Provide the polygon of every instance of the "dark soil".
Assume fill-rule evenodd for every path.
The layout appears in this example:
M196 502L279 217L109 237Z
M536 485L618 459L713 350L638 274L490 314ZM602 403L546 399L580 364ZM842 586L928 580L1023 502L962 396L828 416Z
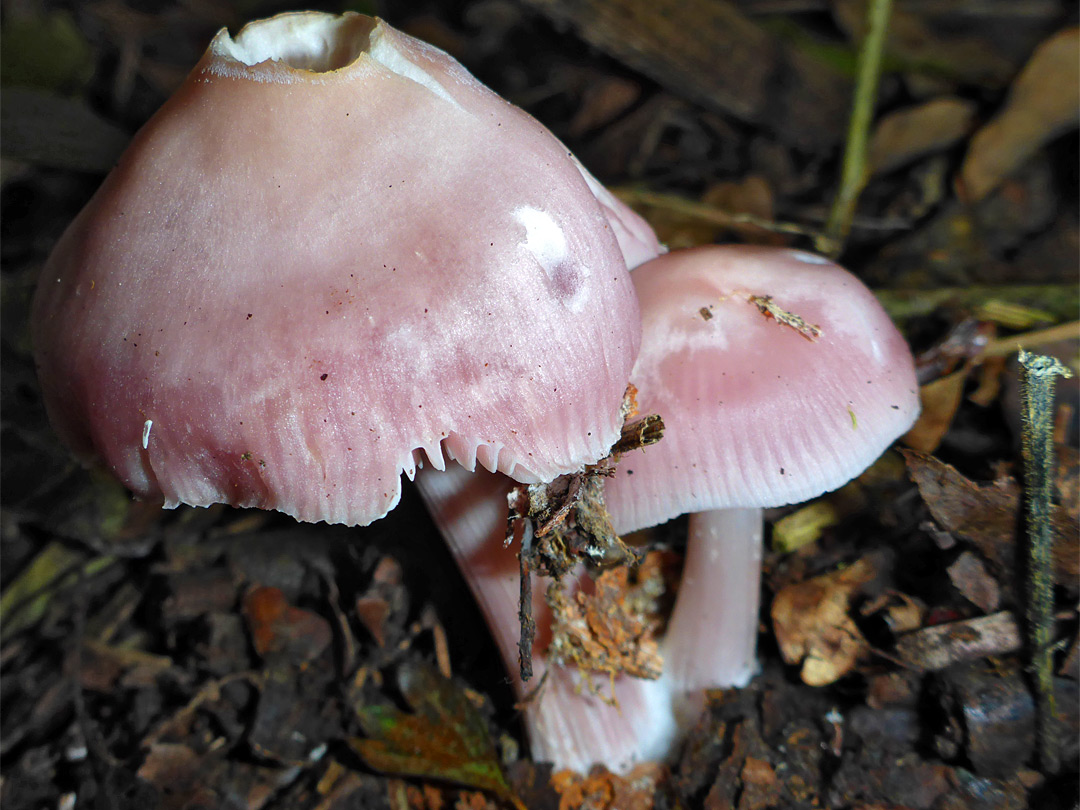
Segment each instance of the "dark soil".
M830 518L791 507L771 512L759 647L763 673L745 690L718 693L674 761L619 779L601 770L575 779L529 759L508 680L479 614L415 491L408 489L395 512L366 529L300 525L278 515L224 508L164 510L132 501L119 485L76 464L48 427L33 369L25 321L37 274L60 233L93 192L125 141L169 95L218 29L286 9L277 1L98 3L4 0L3 8L2 321L2 634L0 638L0 802L6 808L473 808L523 805L533 808L1074 808L1078 803L1077 386L1063 380L1059 401L1053 680L1057 715L1039 722L1022 626L1027 586L1021 556L1018 382L1009 336L1077 368L1077 327L1045 333L1078 317L1078 154L1075 122L1048 133L1035 124L1022 141L1039 147L1024 157L1009 139L996 156L1013 168L976 200L966 166L983 127L1015 100L1009 90L1039 44L1077 23L1073 3L897 3L875 121L946 98L966 115L959 122L931 109L916 130L935 139L876 132L873 169L841 261L877 290L916 350L928 416L905 442L920 452L890 453L857 483L822 499ZM731 240L811 248L837 188L856 51L847 32L863 12L855 0L630 2L474 0L361 2L318 3L318 7L369 11L447 50L487 83L550 127L605 183L619 187L672 247ZM467 776L415 754L412 770L370 754L374 712L394 719L384 739L401 742L418 698L450 708L418 732L490 753L491 777ZM799 660L780 654L791 638L783 607L809 585L827 595L843 590L844 614L796 631L824 645L832 682L807 686ZM689 22L658 46L649 14ZM1075 58L1038 85L1075 88ZM650 535L677 553L685 524L677 522ZM866 576L842 587L831 574L858 564ZM61 102L44 116L26 90ZM770 228L776 222L799 224L802 234ZM1048 757L1036 730L1055 739ZM853 640L842 656L835 633Z

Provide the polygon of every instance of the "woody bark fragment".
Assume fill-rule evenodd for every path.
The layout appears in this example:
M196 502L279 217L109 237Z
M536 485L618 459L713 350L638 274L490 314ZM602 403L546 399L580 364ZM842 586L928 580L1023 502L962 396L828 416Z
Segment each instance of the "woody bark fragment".
M957 662L997 655L1003 655L1018 651L1021 646L1020 628L1014 615L1008 611L1001 612L968 620L932 626L904 635L896 644L896 655L902 663L916 670L941 670Z
M748 122L763 125L791 144L812 152L838 144L850 92L849 81L831 70L829 66L784 43L744 16L733 4L716 0L653 0L645 4L639 0L528 0L529 4L559 24L572 26L587 42L662 85L675 95Z
M928 699L935 709L934 747L943 758L953 761L962 751L970 761L972 769L978 774L997 777L1014 773L1031 755L1035 742L1035 705L1022 678L1017 672L1003 668L989 669L981 662L973 662L966 665L949 668L929 680Z

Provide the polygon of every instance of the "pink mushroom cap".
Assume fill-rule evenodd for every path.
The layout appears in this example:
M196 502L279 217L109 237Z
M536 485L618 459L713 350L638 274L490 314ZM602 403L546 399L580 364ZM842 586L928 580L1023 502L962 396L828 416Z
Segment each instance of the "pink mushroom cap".
M140 497L163 498L166 505L225 503L275 509L307 521L367 524L397 505L402 471L411 477L424 457L440 468L446 455L470 470L478 464L525 482L548 480L601 458L619 434L619 406L640 338L637 303L612 225L575 160L538 122L492 93L443 52L361 15L300 12L249 24L234 38L222 30L180 89L144 127L96 195L66 231L42 273L32 315L36 360L47 406L58 432L83 458L100 460Z
M714 246L669 253L641 266L632 275L642 305L643 345L632 375L642 413L662 413L666 436L659 444L627 454L606 486L606 499L618 531L626 532L660 523L681 514L723 508L775 506L799 502L840 486L865 469L913 422L919 410L918 389L909 347L871 292L854 276L822 257L796 250L735 246ZM771 297L773 304L821 330L812 340L795 328L763 313L752 297Z

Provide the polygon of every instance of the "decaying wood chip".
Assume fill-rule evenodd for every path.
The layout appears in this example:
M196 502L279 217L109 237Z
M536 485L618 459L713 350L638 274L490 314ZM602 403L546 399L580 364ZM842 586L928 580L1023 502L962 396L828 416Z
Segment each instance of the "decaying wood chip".
M666 767L656 763L641 763L624 776L613 774L603 769L598 769L586 776L569 771L562 771L552 776L551 784L560 795L559 810L576 810L581 807L593 810L651 810L655 806L660 784L668 776Z
M962 751L975 773L1000 778L1010 775L1030 759L1035 743L1035 704L1021 671L972 663L965 666L950 667L927 681L928 686L924 699L933 707L934 747L943 758L953 759Z
M940 670L956 662L994 655L1003 655L1015 652L1021 648L1022 638L1015 616L1010 611L1002 611L991 615L963 621L933 626L905 635L896 644L896 654L903 663L920 670Z
M625 425L620 437L612 448L611 455L616 458L621 455L657 443L663 437L664 424L660 415L652 414Z
M674 94L719 112L766 126L787 142L814 152L838 142L843 134L840 122L846 120L849 100L849 80L815 57L784 42L743 14L733 2L714 0L529 0L530 4L558 22L572 24L587 42L658 82ZM718 58L723 61L724 70L716 70Z

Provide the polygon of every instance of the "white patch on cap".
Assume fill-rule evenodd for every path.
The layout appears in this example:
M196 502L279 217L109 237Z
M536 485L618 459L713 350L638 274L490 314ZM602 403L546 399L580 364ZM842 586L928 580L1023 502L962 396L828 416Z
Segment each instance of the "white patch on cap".
M559 300L573 312L579 312L584 305L586 293L585 280L590 274L588 267L577 262L569 254L569 246L564 232L549 213L529 206L522 206L513 211L513 216L525 229L525 241L521 244L536 260L546 273Z
M458 103L439 82L395 48L381 33L381 29L377 29L372 35L368 52L371 57L388 69L404 78L411 80L423 86L441 98L460 108Z
M512 215L526 228L526 240L523 246L534 256L550 277L567 255L568 245L563 231L548 213L532 207L523 206L516 209Z
M148 449L148 445L151 429L153 424L152 420L147 419L144 423L142 433L142 449Z
M827 265L833 263L828 259L819 255L797 250L789 250L788 253L796 260L807 264L822 265Z

